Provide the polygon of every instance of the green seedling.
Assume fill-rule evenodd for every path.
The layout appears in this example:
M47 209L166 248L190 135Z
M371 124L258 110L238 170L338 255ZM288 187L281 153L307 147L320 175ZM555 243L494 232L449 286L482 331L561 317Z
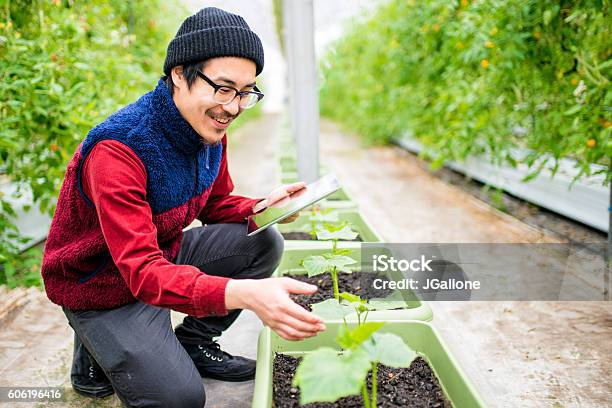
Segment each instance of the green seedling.
M336 298L323 301L312 305L312 312L326 320L342 319L344 324L336 339L337 345L344 351L340 353L329 347L319 348L304 358L297 369L293 384L301 389L301 405L313 402L333 402L343 397L361 393L365 408L377 408L377 372L379 363L394 367L408 367L416 356L415 352L406 345L400 337L389 333L384 334L376 333L384 323L366 323L369 311L373 309L367 300L351 293L343 292ZM358 324L355 328L349 329L346 316L356 311ZM372 369L372 382L371 395L368 394L367 383L367 374Z
M362 299L357 295L352 294L347 292L343 292L339 295L341 299L348 303L348 307L350 307L355 310L358 320L358 325L365 324L369 311L373 310L366 299ZM346 320L345 323L346 326Z
M352 271L347 267L356 263L354 259L346 255L350 254L353 251L349 249L337 249L337 243L339 239L353 239L357 236L356 232L352 230L348 223L345 222L339 225L325 224L317 229L316 233L318 240L328 240L332 241L332 249L330 253L325 253L322 255L309 256L301 261L301 265L305 267L309 277L316 276L328 272L330 273L332 279L335 299L339 301L338 272L344 272L349 273Z
M348 266L357 263L354 259L342 254L326 253L322 255L309 256L302 261L302 264L305 268L309 277L316 276L328 272L330 273L333 282L334 298L339 301L338 272L352 273Z
M335 223L339 221L339 217L337 212L332 209L318 209L315 207L313 207L308 217L310 225L310 234L314 240L316 237L317 230L324 224L327 223Z
M333 402L345 396L361 394L366 408L377 408L377 368L379 363L392 367L408 367L417 356L414 350L410 349L399 336L389 333L381 333L377 332L384 323L363 323L350 330L345 324L336 339L336 343L344 350L341 352L329 347L320 348L304 357L297 370L293 382L294 386L299 387L301 392L300 403L305 404L313 402ZM372 369L372 388L370 397L367 387L367 374Z

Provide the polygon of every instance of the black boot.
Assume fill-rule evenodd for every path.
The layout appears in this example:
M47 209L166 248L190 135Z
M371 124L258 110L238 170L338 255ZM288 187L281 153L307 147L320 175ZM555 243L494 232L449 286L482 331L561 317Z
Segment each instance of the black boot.
M113 394L114 390L109 380L104 373L102 369L97 363L84 346L75 333L75 343L72 368L71 373L71 381L73 389L78 393L84 396L96 398L102 398Z
M201 376L224 381L239 382L246 381L254 379L255 375L256 361L238 356L233 356L228 353L221 350L218 342L212 341L205 341L199 344L183 344L183 346L194 362Z

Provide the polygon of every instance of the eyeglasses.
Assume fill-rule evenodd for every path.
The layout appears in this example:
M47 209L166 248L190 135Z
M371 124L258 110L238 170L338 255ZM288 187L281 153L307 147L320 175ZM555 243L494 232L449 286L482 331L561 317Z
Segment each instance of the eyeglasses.
M199 69L196 74L214 88L214 93L213 98L215 102L224 105L231 103L239 95L239 106L243 109L247 109L252 107L264 97L264 94L254 85L254 91L240 91L235 88L229 86L216 84L202 72Z

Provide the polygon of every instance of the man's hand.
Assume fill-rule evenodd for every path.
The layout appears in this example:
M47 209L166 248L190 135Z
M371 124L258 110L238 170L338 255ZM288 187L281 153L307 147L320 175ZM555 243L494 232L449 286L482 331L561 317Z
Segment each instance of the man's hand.
M305 182L297 182L290 184L281 186L273 190L264 200L260 201L254 206L253 211L255 213L267 207L283 205L290 195L306 187ZM297 213L279 222L280 223L289 223L295 221L299 217L299 213Z
M315 336L320 331L326 330L322 319L297 304L290 299L289 294L311 294L317 291L316 286L285 277L253 280L254 279L235 279L228 282L225 294L226 309L249 309L256 313L263 322L282 337L288 340L299 340Z

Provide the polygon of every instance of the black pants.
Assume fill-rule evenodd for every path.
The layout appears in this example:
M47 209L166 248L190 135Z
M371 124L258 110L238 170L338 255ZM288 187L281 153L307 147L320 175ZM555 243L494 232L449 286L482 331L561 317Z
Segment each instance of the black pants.
M136 302L113 309L78 311L63 309L75 334L75 343L72 372L76 374L87 365L83 364L89 353L105 372L122 402L129 407L203 407L205 403L205 393L199 373L181 343L197 343L219 335L236 320L241 310L234 310L225 316L198 318L188 315L173 333L170 318L170 310ZM176 263L194 265L208 274L241 279L250 278L256 279L269 277L279 264L283 249L283 237L272 227L251 237L246 237L246 226L242 224L215 224L186 231Z

